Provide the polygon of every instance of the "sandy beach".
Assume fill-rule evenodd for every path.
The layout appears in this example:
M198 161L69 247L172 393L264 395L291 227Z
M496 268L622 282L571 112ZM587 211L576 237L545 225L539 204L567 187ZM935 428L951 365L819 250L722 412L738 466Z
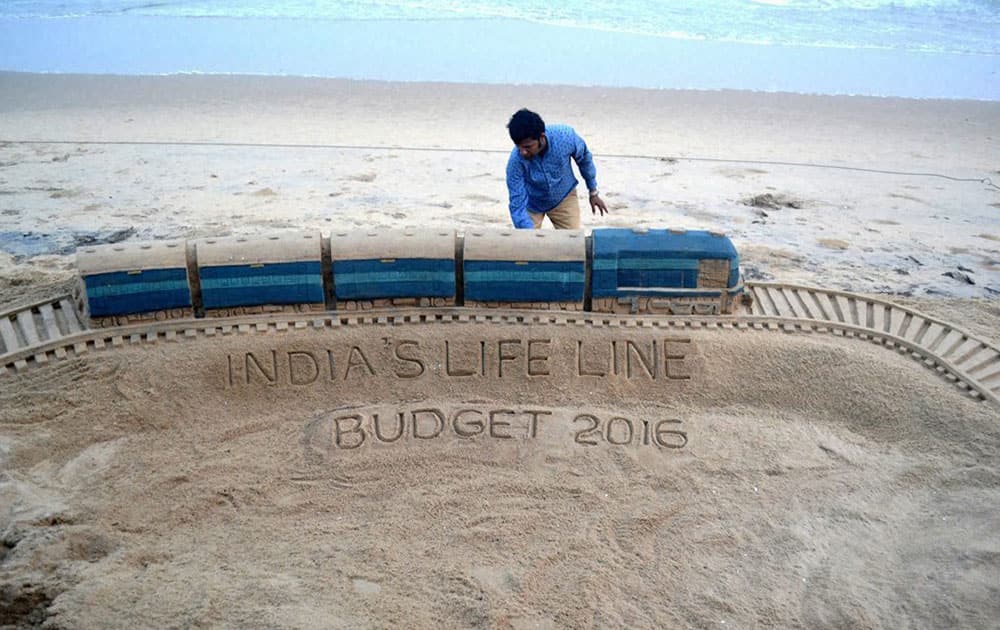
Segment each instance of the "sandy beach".
M1000 409L971 399L916 361L857 340L757 332L632 330L469 324L346 328L130 347L0 377L0 624L59 628L190 627L376 628L989 627L1000 617L1000 489ZM192 76L136 77L0 73L0 308L59 293L74 281L74 249L92 243L367 227L499 228L509 226L504 170L510 145L504 124L520 106L575 127L594 153L608 217L584 216L584 226L720 228L738 245L746 279L782 281L873 294L942 317L995 344L1000 341L1000 188L1000 132L1000 102L553 86L397 83L280 77ZM662 356L659 372L600 370L623 347L622 358ZM667 431L668 447L614 444L626 422L633 431ZM307 356L328 371L307 383L295 380L295 362ZM464 365L482 347L482 370L458 374L449 360ZM496 363L505 342L518 349L511 372ZM529 352L546 355L544 374L528 367ZM578 439L591 420L599 424L594 445ZM349 416L359 423L344 447L341 421ZM399 440L378 440L378 416L389 433L400 427ZM393 352L403 342L416 353L408 363Z
M1000 292L998 208L1000 191L978 180L999 180L1000 108L995 102L942 101L729 92L695 92L563 87L385 83L273 77L98 77L0 74L0 160L2 229L13 252L44 253L49 241L61 252L83 240L131 229L138 239L257 233L274 229L406 225L470 227L510 225L503 171L509 143L504 126L511 113L522 105L539 110L547 121L573 124L597 157L599 182L613 213L604 219L585 217L585 227L638 225L723 228L742 250L748 279L772 278L874 293L989 298ZM43 274L70 272L68 259L5 258L3 269L15 263ZM944 175L969 181L869 171Z

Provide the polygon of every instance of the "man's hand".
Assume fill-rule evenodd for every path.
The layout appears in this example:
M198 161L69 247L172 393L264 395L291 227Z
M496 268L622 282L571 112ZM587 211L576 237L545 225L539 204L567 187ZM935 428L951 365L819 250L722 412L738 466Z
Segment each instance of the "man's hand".
M591 195L589 199L592 210L592 214L596 214L599 209L601 216L609 212L609 211L605 203L600 197L599 195Z

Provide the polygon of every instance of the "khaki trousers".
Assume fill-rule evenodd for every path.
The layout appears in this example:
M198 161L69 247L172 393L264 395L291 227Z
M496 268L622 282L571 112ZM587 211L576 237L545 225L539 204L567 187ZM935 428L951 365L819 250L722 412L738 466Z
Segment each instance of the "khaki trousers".
M580 207L575 187L557 206L547 212L537 213L529 210L528 214L531 218L534 224L534 229L540 229L544 219L547 215L556 229L580 229L581 220L580 217Z

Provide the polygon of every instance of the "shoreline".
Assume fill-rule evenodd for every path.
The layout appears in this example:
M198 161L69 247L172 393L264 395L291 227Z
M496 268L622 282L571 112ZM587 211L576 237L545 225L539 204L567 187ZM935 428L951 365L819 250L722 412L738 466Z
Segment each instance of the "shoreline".
M191 18L118 15L60 19L0 18L0 55L4 70L69 73L106 72L137 76L193 72L271 76L308 76L399 81L445 81L502 85L514 83L681 89L735 89L777 92L1000 100L997 84L997 56L987 54L916 51L873 48L833 48L682 39L545 24L509 18L402 21L387 20L345 21L276 20L264 18ZM520 55L541 40L547 43L546 55ZM270 42L268 54L260 53L260 41Z
M87 72L43 71L0 69L0 76L74 77L102 79L140 79L201 77L214 79L285 80L344 82L363 84L388 85L441 86L448 87L471 86L518 89L530 88L580 90L633 91L655 93L728 94L754 94L783 97L867 99L878 101L893 101L951 103L978 103L989 105L1000 103L1000 98L981 98L934 96L925 97L855 93L831 93L722 87L704 88L653 87L622 85L582 84L551 82L498 82L451 80L393 79L359 78L289 73L279 74L270 73L179 71L155 73Z

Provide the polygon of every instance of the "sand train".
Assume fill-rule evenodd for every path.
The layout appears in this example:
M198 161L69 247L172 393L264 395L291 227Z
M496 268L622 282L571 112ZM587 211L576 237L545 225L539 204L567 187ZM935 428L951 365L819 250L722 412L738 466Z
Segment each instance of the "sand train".
M724 234L707 231L597 228L589 237L580 231L474 230L462 235L448 229L413 229L341 231L326 237L312 231L257 237L236 237L84 247L77 252L81 285L79 308L95 327L191 317L223 317L280 312L338 311L453 306L672 315L732 315L746 298L736 247Z

